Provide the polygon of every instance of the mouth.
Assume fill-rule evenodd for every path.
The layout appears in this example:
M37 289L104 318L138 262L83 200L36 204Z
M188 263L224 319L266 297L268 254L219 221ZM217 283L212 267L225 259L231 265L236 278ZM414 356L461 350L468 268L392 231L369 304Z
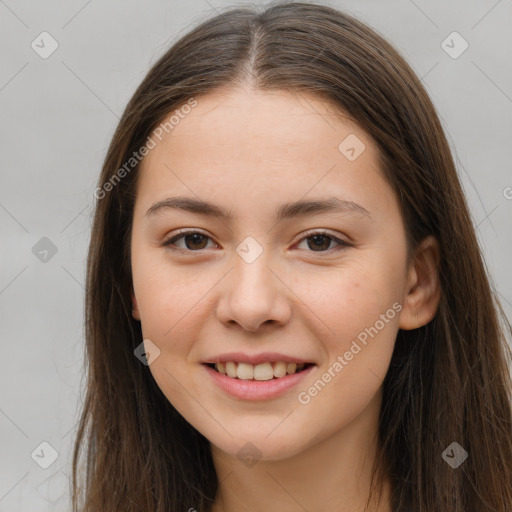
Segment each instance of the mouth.
M227 362L211 363L202 363L220 374L233 379L253 381L261 381L278 380L284 377L300 373L316 365L313 363L299 363L279 361L267 362L255 365L247 363L239 363L231 360Z

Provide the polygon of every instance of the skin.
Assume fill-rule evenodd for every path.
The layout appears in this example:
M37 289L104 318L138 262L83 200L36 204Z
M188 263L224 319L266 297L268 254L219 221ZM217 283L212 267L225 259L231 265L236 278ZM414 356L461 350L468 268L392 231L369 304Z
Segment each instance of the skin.
M312 95L259 91L245 88L221 89L197 99L198 105L143 159L134 212L131 247L133 317L141 321L143 336L159 347L160 355L148 366L160 389L184 418L209 440L220 483L213 512L268 511L363 511L369 491L383 381L390 362L398 329L415 329L429 322L436 313L441 293L438 280L439 248L437 241L429 236L407 265L405 231L396 196L378 167L377 148L371 138L346 116L340 116L331 105ZM306 380L277 398L253 402L229 397L216 386L201 364L206 358L230 351L253 353L276 350L318 363ZM274 211L284 202L333 196L353 200L370 211L371 217L345 211L308 214L274 223ZM397 302L402 309L380 329L325 387L306 404L298 401L298 393L311 387L351 345L360 333L372 326ZM232 211L231 221L170 209L149 216L145 213L155 202L177 195L207 200ZM350 133L364 143L365 150L352 162L337 148ZM252 236L264 252L249 264L235 250L247 236ZM182 228L199 229L208 239L180 238L174 243L183 250L177 253L161 244ZM341 246L327 237L318 250L307 230L325 229L351 246ZM369 511L390 512L388 478L385 474L381 503L372 502ZM236 455L250 441L261 453L250 467Z

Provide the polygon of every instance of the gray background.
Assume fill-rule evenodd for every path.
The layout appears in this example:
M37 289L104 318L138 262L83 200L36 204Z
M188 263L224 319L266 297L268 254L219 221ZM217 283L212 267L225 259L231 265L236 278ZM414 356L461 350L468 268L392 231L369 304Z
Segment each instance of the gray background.
M0 361L0 511L69 511L68 494L71 448L82 394L84 266L90 229L94 189L106 149L125 104L150 67L169 45L193 26L225 6L245 4L216 0L124 2L75 0L66 2L0 0L0 134L1 154L0 191L0 325L4 355ZM512 77L512 0L446 1L406 0L380 1L333 0L325 4L351 12L383 34L399 49L421 78L438 109L456 159L488 267L508 316L512 318L512 275L510 271L512 202ZM455 30L468 42L469 48L456 59L447 54L440 44ZM45 30L58 42L58 49L45 60L30 45ZM57 254L37 257L38 241L45 236L57 247ZM50 452L41 442L51 443L59 457L45 470L33 460L49 460ZM460 40L449 44L460 49Z

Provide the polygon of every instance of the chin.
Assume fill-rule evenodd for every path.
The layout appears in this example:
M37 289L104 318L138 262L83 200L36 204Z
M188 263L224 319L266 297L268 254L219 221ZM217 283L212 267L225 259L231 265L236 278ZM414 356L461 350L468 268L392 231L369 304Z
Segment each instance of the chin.
M237 435L233 437L225 437L222 439L210 439L210 443L220 450L232 457L238 459L243 463L250 467L257 461L275 461L287 459L296 455L305 449L303 443L304 439L295 440L284 432L274 438L273 434L267 435L272 430L256 429L248 429L246 435L240 435L239 430Z

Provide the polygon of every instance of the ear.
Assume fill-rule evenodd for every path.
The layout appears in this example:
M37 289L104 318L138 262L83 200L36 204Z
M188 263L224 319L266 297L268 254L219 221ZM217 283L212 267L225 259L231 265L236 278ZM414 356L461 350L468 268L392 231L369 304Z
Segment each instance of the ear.
M134 294L133 287L131 292L132 308L132 315L134 319L139 321L141 320L140 313L138 309L137 302Z
M439 279L440 257L440 250L438 241L435 237L429 236L423 240L416 251L408 271L408 279L405 298L399 321L399 328L406 330L416 329L425 325L433 319L437 311L441 295L441 288Z

